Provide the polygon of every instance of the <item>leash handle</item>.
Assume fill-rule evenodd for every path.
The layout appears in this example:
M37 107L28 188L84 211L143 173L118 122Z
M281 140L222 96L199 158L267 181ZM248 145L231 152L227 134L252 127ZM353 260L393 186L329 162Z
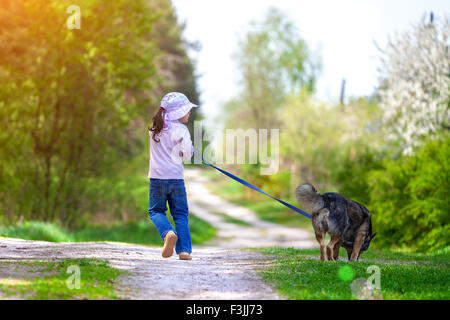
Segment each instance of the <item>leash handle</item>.
M217 170L226 175L234 180L239 182L244 185L252 189L268 196L284 205L294 211L301 214L310 219L313 217L308 213L290 204L271 195L263 191L244 180L224 170L213 165L205 160L204 160L203 156L198 155L194 150L194 154L202 159L202 163L211 167Z

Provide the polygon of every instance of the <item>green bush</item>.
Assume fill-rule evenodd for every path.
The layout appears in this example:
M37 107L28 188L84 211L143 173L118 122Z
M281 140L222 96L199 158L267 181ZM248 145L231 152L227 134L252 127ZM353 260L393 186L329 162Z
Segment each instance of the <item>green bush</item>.
M374 229L379 235L374 242L378 245L403 248L425 252L433 251L447 247L450 243L450 224L449 202L450 144L450 137L446 136L441 139L429 141L416 151L414 155L384 162L384 168L369 172L367 181L370 200L369 208L373 215L373 221Z
M340 165L336 165L336 169L329 171L334 185L338 186L339 192L360 203L368 206L370 201L370 195L368 183L368 175L372 170L381 169L383 168L383 155L374 149L367 146L362 146L358 148L350 146L341 154Z

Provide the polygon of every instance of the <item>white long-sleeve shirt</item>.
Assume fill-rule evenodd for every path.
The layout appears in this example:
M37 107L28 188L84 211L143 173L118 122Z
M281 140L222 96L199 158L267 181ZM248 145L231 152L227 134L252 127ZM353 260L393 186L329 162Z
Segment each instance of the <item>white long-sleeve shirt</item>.
M149 130L150 142L150 157L148 178L169 179L184 179L183 160L188 161L190 160L193 154L193 146L188 128L183 124L177 121L169 121L165 123L168 125L155 137L161 141L156 143L152 138L153 132Z

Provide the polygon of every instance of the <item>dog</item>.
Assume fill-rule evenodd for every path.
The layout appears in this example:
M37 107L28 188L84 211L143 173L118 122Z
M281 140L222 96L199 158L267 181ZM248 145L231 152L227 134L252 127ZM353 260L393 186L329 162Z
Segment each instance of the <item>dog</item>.
M342 245L347 251L349 261L353 261L358 260L362 251L366 251L376 234L372 234L371 214L364 206L338 193L327 193L321 194L310 184L302 184L296 188L296 198L303 208L311 213L312 217L312 223L316 238L320 245L320 257L323 261L327 260L332 261L338 260L339 256L339 249ZM325 236L326 232L330 235L331 239L327 246L325 246Z

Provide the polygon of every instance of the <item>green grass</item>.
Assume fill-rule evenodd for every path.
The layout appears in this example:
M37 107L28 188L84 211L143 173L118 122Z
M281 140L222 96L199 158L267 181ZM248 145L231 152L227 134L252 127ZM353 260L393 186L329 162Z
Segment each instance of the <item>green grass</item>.
M221 173L214 170L204 170L202 174L212 180L207 185L208 189L213 193L232 203L245 207L255 212L261 220L284 225L303 228L312 232L311 220L303 216L286 207L278 202L264 195L252 190L255 194L254 198L250 200L245 198L244 190L247 188L238 182L230 179L226 177ZM297 207L298 205L295 200L291 199L281 199Z
M202 243L215 237L217 232L217 229L207 222L201 219L191 215L190 214L189 221L191 235L191 239L193 244L202 244Z
M450 255L448 250L433 254L404 253L374 250L370 249L361 255L360 261L356 262L339 261L335 262L325 262L318 260L319 250L315 249L304 250L289 248L265 248L256 250L268 255L275 256L276 260L268 267L260 271L264 280L271 284L283 295L289 299L357 299L351 293L351 282L359 278L368 278L372 275L366 271L371 264L380 267L380 281L382 298L388 300L416 299L420 300L437 299L450 299ZM345 250L341 249L341 256L346 256Z
M40 240L54 242L78 242L101 241L123 242L150 245L162 245L162 241L158 232L150 219L143 221L115 222L110 224L94 225L88 225L78 230L70 231L54 223L50 223L35 221L25 222L19 225L11 226L0 226L0 236L18 238L29 240ZM212 225L193 215L189 215L189 220L192 242L194 244L200 244L213 238L216 234L216 230ZM169 220L173 224L173 220L169 214Z
M119 275L123 272L111 267L106 261L95 259L68 259L57 261L21 262L0 262L0 267L7 268L15 268L26 269L28 274L26 278L19 279L13 278L10 279L6 278L0 279L0 296L10 296L31 299L45 300L52 299L116 299L118 298L114 290L114 282ZM75 274L68 268L71 266L78 266L80 271L80 276L79 289L73 286L75 283L71 278ZM68 287L72 284L72 288Z

